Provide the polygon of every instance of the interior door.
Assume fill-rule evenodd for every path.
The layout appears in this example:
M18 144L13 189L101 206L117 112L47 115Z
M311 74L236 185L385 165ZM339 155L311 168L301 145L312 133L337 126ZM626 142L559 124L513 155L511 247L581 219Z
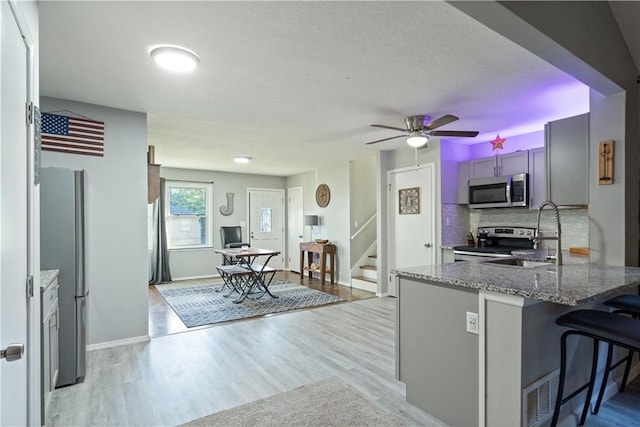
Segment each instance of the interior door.
M33 212L30 208L32 193L29 189L29 142L25 108L30 95L30 75L31 67L30 54L17 21L22 16L19 5L2 0L0 4L1 34L0 81L1 108L0 119L0 192L1 215L0 228L0 243L2 247L0 263L0 348L5 349L11 342L27 345L25 356L15 361L0 360L0 425L36 425L41 420L29 420L34 414L28 415L28 404L29 360L37 356L37 349L29 347L28 320L29 301L25 292L29 263L32 259L28 227L33 221Z
M303 240L304 231L303 198L303 187L295 187L287 190L288 194L288 228L288 265L290 271L300 273L300 267L299 252L300 244Z
M436 260L435 223L435 165L431 163L423 166L400 169L388 172L389 196L388 216L389 220L388 229L388 277L392 278L390 271L397 268L434 264ZM389 295L396 296L395 280L389 280Z
M284 263L284 190L270 189L248 189L249 229L249 233L250 243L252 247L279 251L280 255L272 258L269 265L270 266L277 269L283 269Z

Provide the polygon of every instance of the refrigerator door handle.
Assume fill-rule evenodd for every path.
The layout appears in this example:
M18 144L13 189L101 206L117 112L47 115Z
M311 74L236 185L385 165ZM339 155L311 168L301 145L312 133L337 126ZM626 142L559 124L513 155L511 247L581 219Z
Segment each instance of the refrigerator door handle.
M76 377L81 381L84 379L86 371L86 333L87 335L86 326L86 297L82 296L83 297L76 297L76 373Z

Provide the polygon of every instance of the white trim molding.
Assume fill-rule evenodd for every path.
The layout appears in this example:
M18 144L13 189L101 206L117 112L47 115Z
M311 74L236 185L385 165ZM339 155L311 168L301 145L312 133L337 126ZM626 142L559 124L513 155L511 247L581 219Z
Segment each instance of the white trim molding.
M133 337L120 340L104 342L95 344L87 345L87 351L93 351L107 349L121 346L146 342L150 341L151 337L148 335L142 335L144 336Z

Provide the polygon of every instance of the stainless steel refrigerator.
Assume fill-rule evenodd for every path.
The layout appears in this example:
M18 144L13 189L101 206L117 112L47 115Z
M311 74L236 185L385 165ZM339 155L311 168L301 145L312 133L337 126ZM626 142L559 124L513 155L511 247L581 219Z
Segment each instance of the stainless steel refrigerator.
M41 270L56 269L60 270L58 295L59 311L59 376L56 386L59 387L80 382L84 379L86 368L86 300L89 291L85 279L85 231L84 208L84 171L59 168L42 168L41 172L40 191L40 218Z

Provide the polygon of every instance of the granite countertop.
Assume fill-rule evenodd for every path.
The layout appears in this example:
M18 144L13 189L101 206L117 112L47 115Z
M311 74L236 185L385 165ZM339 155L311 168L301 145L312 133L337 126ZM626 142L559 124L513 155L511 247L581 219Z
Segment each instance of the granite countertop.
M640 267L619 267L585 263L585 258L579 257L561 266L551 264L534 267L523 267L466 261L437 265L401 268L392 272L402 277L429 281L456 286L479 289L567 305L576 306L599 298L631 286L640 284ZM529 259L536 259L534 254L530 254Z
M40 273L40 286L42 290L46 289L53 281L59 274L59 270L58 269L55 269L51 270L41 270Z

